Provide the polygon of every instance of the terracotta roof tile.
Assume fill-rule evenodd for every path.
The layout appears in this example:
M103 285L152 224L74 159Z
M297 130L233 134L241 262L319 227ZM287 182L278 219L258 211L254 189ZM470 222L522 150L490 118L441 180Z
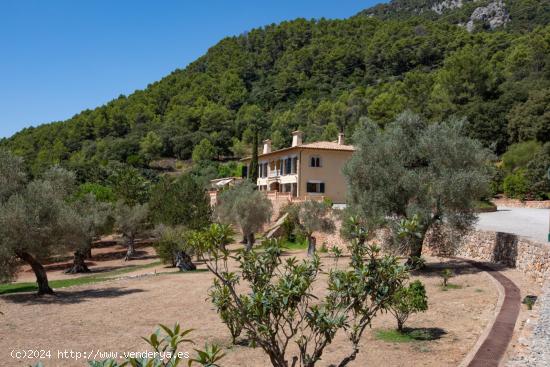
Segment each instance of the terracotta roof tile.
M292 147L288 147L272 151L272 152L264 154L259 154L259 157L267 156L269 155L301 148L308 149L334 150L337 151L355 151L355 148L351 145L347 145L339 144L335 141L331 142L327 141L319 141L315 142L307 143ZM251 159L250 155L249 157L241 158L241 161L246 161Z
M337 150L351 151L355 150L353 146L352 145L348 145L338 144L337 142L319 141L320 142L315 142L303 144L298 147L312 149L316 149Z

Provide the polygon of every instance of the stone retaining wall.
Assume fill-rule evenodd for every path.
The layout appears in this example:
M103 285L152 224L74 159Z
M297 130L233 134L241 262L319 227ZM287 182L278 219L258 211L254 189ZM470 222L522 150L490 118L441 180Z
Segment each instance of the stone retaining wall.
M523 272L538 282L543 283L545 279L550 279L550 244L546 244L537 242L512 234L500 232L482 231L473 231L463 237L454 247L454 255L463 257L503 264L507 266L514 267ZM433 254L437 252L429 242L429 237L425 252Z
M536 201L522 201L515 199L501 198L490 200L499 207L510 207L527 208L546 209L550 209L550 200Z

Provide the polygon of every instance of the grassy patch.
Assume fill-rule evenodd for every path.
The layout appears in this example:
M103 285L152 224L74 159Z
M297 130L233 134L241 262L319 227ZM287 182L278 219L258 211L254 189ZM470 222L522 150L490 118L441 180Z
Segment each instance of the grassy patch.
M447 333L445 331L439 328L405 328L402 332L394 329L390 330L377 330L375 335L377 339L387 342L398 343L420 341L430 341L438 339Z
M445 286L441 285L441 289L442 291L446 291L450 289L460 289L463 287L460 285L449 283Z
M296 242L284 241L282 245L283 248L289 250L300 250L307 249L307 243L306 241L300 242Z
M495 211L498 209L497 208L492 202L488 201L476 201L474 205L475 205L475 207L476 211L481 212L486 212Z
M160 260L152 263L114 270L109 272L101 273L93 275L57 280L53 280L48 283L53 289L64 288L74 286L90 284L96 283L108 280L123 274L160 265ZM31 292L37 290L37 284L33 282L22 282L20 283L0 284L0 295L3 294L23 292Z
M411 342L415 340L413 337L408 334L404 332L400 332L396 330L377 330L376 333L376 338L383 341L388 342L400 343L401 342Z
M301 242L283 241L281 243L281 248L284 250L290 251L299 250L303 250L307 249L307 242L305 241ZM263 245L259 245L261 246L255 246L254 249L256 251L261 251L265 250L265 246Z

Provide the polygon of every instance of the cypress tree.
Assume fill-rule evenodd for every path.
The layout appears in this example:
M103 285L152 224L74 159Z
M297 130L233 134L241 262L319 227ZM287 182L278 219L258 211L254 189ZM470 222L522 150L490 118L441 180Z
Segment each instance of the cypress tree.
M259 168L258 165L258 138L259 140L257 128L254 134L253 140L252 157L250 165L248 178L255 186L257 182Z

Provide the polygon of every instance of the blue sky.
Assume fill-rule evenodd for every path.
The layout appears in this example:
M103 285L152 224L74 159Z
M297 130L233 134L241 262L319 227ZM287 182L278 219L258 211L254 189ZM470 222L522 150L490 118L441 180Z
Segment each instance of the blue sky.
M183 68L225 36L236 35L255 27L300 17L309 18L346 18L378 2L374 0L270 0L266 1L214 0L193 1L89 0L74 1L48 0L0 0L0 137L9 136L24 127L68 118L84 109L98 106L122 94L128 94L137 89L141 89L177 68Z

